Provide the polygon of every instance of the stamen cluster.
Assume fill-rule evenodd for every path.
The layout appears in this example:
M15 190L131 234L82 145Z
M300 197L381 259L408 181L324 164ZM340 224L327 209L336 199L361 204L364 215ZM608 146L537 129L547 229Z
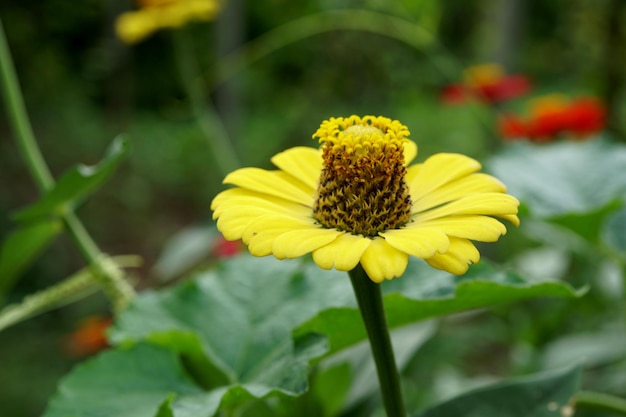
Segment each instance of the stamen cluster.
M323 145L323 165L313 210L314 217L323 226L366 236L373 237L382 231L399 228L410 221L412 204L405 179L406 173L403 144L407 141L408 129L399 122L387 118L368 116L361 118L357 116L346 118L333 118L324 122L314 135Z

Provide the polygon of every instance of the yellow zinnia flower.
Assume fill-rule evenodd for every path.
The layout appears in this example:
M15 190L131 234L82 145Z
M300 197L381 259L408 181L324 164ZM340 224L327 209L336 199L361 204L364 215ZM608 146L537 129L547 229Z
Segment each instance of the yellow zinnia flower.
M120 39L127 43L137 43L158 30L168 28L177 28L192 20L203 21L208 21L213 19L220 9L220 4L218 0L137 0L141 7L139 10L124 13L119 16L116 22L116 31Z
M488 242L496 241L507 229L496 217L520 224L517 215L518 200L505 193L506 187L494 177L477 172L482 166L476 161L461 154L443 153L434 155L423 163L407 167L417 154L417 145L408 139L409 130L398 121L384 117L364 116L325 120L312 137L320 139L321 150L307 147L295 147L275 155L271 160L280 169L271 171L255 168L245 168L234 171L223 182L237 186L217 194L211 205L218 228L228 240L242 239L254 256L274 255L277 259L296 258L312 252L314 262L322 268L350 271L360 263L374 283L401 276L406 268L409 255L424 259L433 267L457 274L466 272L470 264L479 261L479 253L470 240Z

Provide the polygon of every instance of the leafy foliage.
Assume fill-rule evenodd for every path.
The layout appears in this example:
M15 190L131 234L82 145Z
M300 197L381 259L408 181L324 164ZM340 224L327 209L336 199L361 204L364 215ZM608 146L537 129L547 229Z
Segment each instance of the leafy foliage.
M364 340L365 335L348 280L344 273L318 270L312 263L255 258L244 254L174 288L162 291L145 293L120 317L111 332L111 340L119 348L79 368L62 383L45 417L61 415L76 406L84 416L97 416L96 410L110 407L107 403L122 390L131 405L127 410L116 410L116 416L156 415L158 407L179 416L213 415L219 407L240 407L255 398L298 396L307 390L310 363ZM450 313L488 306L494 303L541 296L576 297L578 293L565 284L556 282L528 284L516 276L486 265L466 277L456 278L415 261L408 276L388 286L385 297L390 325L396 327ZM172 380L166 388L153 382L160 372ZM111 368L125 370L114 377L126 382L119 384L113 380L106 384L97 381L113 378ZM158 363L153 373L146 372L143 363L149 363L148 355ZM182 366L188 378L167 376L179 374ZM142 357L135 366L124 365Z
M625 207L611 215L602 228L600 232L602 235L604 242L616 252L616 253L621 254L624 263L626 263L626 207Z
M128 152L129 142L119 136L113 141L101 162L95 166L89 166L80 164L72 168L62 175L52 189L36 202L15 214L14 218L22 223L38 217L62 214L66 206L72 207L96 190L108 179Z
M128 142L119 136L112 143L102 161L96 166L77 165L66 172L56 183L53 188L36 202L16 213L13 218L22 224L6 238L0 251L0 296L18 279L19 275L51 242L63 230L61 218L67 208L73 208L78 203L100 187L113 173L128 151Z
M0 299L12 285L19 275L62 230L62 225L60 221L53 219L44 219L42 220L17 229L6 237L0 249Z
M469 392L458 397L445 402L416 415L416 417L434 417L453 416L476 417L552 417L556 415L571 415L573 411L572 397L578 389L580 381L580 367L570 367L565 369L496 384L488 387Z
M63 384L63 396L51 401L51 406L45 416L91 415L148 417L157 415L157 411L162 403L169 404L172 393L176 393L177 399L193 398L203 392L185 374L182 364L174 352L148 344L139 344L131 348L107 352L95 359L82 365L66 378Z
M619 174L626 165L626 146L598 139L581 142L559 142L539 146L529 143L516 143L509 146L501 153L490 158L487 168L507 185L509 192L518 197L528 208L531 214L543 218L549 218L568 215L593 213L610 205L621 196L626 196L626 176Z

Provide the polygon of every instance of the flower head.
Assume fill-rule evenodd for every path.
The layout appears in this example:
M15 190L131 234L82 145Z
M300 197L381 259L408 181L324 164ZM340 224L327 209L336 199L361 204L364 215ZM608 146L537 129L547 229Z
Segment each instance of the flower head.
M496 217L518 224L517 209L519 202L512 196L505 194L505 186L492 176L477 172L481 167L477 161L462 155L445 153L432 156L423 163L406 167L417 154L417 145L408 139L409 130L398 121L384 117L364 116L351 116L347 118L332 118L323 122L313 136L321 142L321 149L295 147L273 156L272 161L279 169L271 171L254 168L243 168L229 174L223 182L236 186L217 195L211 204L218 228L228 240L242 239L254 256L274 255L278 259L299 257L311 252L316 264L324 269L352 270L359 262L372 280L378 282L403 275L410 255L425 259L431 266L457 274L465 273L469 264L479 261L479 253L470 240L490 242L496 241L507 229Z
M116 31L120 39L127 43L137 43L160 29L180 27L190 21L208 21L213 19L220 9L219 0L137 0L140 10L123 13L119 16L116 23Z
M552 94L536 98L530 102L529 115L525 120L515 115L507 114L501 116L499 122L499 129L502 136L507 139L527 138L532 141L539 142L553 141L563 135L576 138L583 139L602 130L605 124L605 110L602 104L594 98L586 97L571 100L560 94Z
M520 75L507 75L502 67L496 64L484 64L470 67L465 70L463 76L463 83L457 84L452 84L445 87L442 92L441 97L444 102L451 104L464 102L469 97L474 97L482 101L489 103L495 103L511 99L522 95L526 93L530 90L530 81L526 76Z
M106 331L113 321L110 317L90 316L80 322L77 329L69 335L66 341L66 351L72 356L85 356L95 353L108 347L108 342L106 336Z
M212 255L217 258L227 258L232 257L240 253L243 248L243 245L239 240L233 241L226 240L223 236L219 236L213 244L211 251Z

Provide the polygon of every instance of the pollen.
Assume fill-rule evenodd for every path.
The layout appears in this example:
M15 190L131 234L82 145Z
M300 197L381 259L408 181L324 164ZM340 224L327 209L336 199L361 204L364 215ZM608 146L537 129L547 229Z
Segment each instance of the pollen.
M313 216L322 226L369 237L374 237L380 232L401 227L410 221L412 204L407 184L405 180L406 172L404 157L404 143L408 140L409 130L398 121L383 117L366 116L362 118L357 116L351 116L347 118L332 118L324 122L313 136L322 143L323 165L313 208Z

